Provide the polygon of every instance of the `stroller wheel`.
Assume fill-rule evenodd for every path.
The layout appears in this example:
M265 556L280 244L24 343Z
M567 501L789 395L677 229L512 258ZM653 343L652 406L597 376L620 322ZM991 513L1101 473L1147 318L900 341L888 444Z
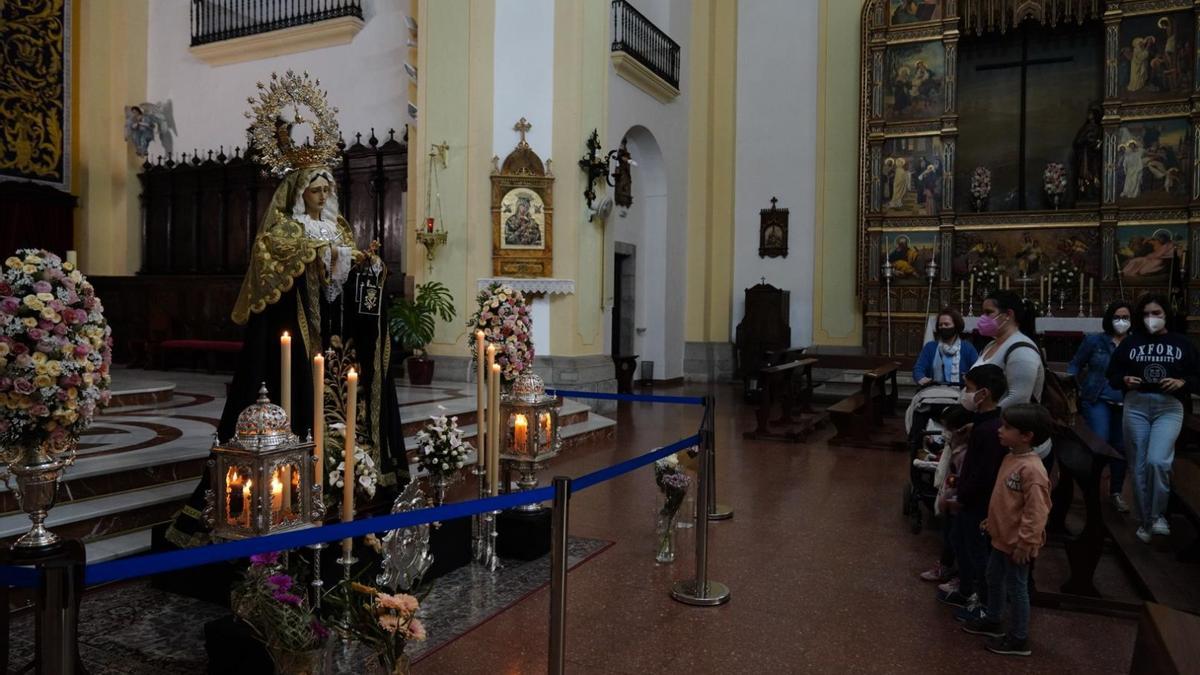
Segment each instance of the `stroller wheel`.
M903 515L907 516L911 515L913 508L913 489L911 483L904 485L902 508Z

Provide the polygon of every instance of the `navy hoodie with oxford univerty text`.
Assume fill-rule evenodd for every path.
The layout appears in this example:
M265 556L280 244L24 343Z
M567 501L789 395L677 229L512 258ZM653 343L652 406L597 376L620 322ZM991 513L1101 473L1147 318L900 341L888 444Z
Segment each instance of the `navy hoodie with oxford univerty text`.
M1142 392L1163 393L1160 382L1167 378L1184 380L1187 386L1170 393L1181 400L1193 393L1200 393L1200 361L1195 347L1187 337L1173 332L1152 335L1138 332L1124 340L1114 349L1106 374L1111 385L1118 390L1130 390L1123 381L1126 376L1141 378L1141 383L1136 390Z

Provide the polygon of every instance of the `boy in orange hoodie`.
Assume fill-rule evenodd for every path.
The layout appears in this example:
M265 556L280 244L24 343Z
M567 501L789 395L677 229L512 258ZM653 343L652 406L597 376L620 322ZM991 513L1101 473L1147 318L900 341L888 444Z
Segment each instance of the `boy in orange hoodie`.
M1003 459L989 503L987 517L980 526L990 534L992 549L987 567L988 605L982 615L967 622L963 627L967 632L991 636L985 647L996 654L1030 656L1028 633L1030 609L1028 589L1029 565L1046 541L1045 526L1050 507L1049 481L1043 462L1032 450L1049 438L1053 423L1051 415L1044 407L1032 403L1009 406L1003 413L1003 423L998 433L1001 444L1011 450ZM1011 615L1007 633L1002 620L1008 593L1012 596Z

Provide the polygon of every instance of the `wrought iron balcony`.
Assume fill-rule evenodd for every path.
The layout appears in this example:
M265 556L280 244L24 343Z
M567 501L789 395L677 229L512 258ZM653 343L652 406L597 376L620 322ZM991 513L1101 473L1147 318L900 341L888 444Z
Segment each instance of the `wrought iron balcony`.
M355 17L362 20L362 0L192 0L190 10L191 34L191 47L299 26L342 17Z
M675 89L679 88L680 48L678 44L625 0L612 0L613 32L612 52L625 52Z

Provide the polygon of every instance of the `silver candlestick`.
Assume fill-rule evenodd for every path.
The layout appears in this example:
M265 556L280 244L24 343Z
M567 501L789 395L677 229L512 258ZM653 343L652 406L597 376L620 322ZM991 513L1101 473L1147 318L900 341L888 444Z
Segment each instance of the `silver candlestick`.
M890 287L894 274L894 268L890 260L885 259L882 268L882 272L885 282L886 306L887 351L888 356L892 356L892 322L891 299Z

